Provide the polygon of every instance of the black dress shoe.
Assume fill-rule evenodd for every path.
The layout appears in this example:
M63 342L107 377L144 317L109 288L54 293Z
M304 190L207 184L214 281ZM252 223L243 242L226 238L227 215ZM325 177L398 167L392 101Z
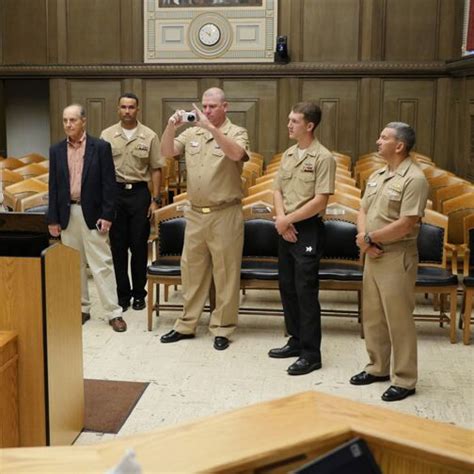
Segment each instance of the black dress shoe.
M402 387L392 385L384 392L382 396L382 400L388 402L402 400L411 395L415 394L416 388L411 389L407 389Z
M301 375L309 373L322 367L321 361L312 362L302 357L301 356L298 360L288 367L287 371L289 375Z
M132 307L134 310L141 310L145 308L146 306L145 299L143 298L134 298L133 302Z
M124 300L126 301L119 301L119 305L122 307L122 311L125 312L127 311L130 306L130 301L128 300L129 301Z
M90 321L90 314L88 313L83 312L81 313L82 319L82 325L84 325L89 319Z
M367 385L371 384L375 382L381 382L390 380L390 376L389 375L385 376L377 376L370 374L365 371L363 371L351 377L350 382L353 385Z
M161 335L160 341L163 343L173 343L183 339L190 339L195 337L194 334L183 334L178 332L174 330L172 330L167 333L162 336Z
M300 355L300 349L295 347L291 347L290 345L286 344L286 345L280 348L275 348L271 349L268 353L268 356L272 358L280 358L299 357Z
M214 340L214 348L217 350L224 350L228 348L229 346L229 339L225 337L216 336Z

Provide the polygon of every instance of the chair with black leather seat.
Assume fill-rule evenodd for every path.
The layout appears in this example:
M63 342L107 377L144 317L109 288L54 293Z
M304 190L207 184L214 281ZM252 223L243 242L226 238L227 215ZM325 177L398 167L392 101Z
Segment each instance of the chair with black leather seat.
M464 217L464 231L465 237L464 250L463 273L463 302L461 312L463 324L463 343L467 345L470 344L471 327L470 329L474 292L474 214Z
M345 310L332 310L322 309L322 314L356 316L362 323L362 291L363 261L359 249L356 244L357 226L357 210L335 203L330 203L327 208L324 218L326 231L326 245L320 263L319 274L320 290L347 291L357 291L358 305L357 311ZM361 325L361 337L363 334L363 329Z
M181 277L180 262L184 241L184 235L186 223L183 212L183 203L178 202L168 205L154 212L154 218L156 234L155 245L155 258L147 270L147 289L148 293L147 322L148 331L151 331L153 323L153 310L159 317L160 305L160 284L167 286L181 284ZM156 286L156 298L154 298L154 292Z
M447 241L448 235L448 217L435 211L426 209L421 225L417 243L418 245L419 261L416 284L415 288L416 292L441 295L441 304L438 316L422 315L415 315L415 319L420 320L437 320L442 327L444 322L449 322L450 328L450 339L451 343L456 343L456 310L458 281L457 276L447 269L446 251L448 247ZM450 299L450 308L449 315L445 314L444 303L447 295Z
M272 205L263 201L258 201L243 207L244 219L244 239L243 254L241 268L241 289L261 289L265 290L272 289L278 289L278 235L273 221L274 209ZM281 314L282 309L275 309L249 308L242 306L239 310L240 313Z

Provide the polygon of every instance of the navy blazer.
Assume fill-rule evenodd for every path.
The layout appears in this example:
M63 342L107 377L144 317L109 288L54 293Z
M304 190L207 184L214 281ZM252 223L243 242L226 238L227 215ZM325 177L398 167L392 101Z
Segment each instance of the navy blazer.
M81 186L81 205L84 218L89 229L94 229L98 218L114 221L117 190L114 166L110 144L103 140L87 135ZM67 157L67 140L64 140L50 147L49 182L49 198L47 219L49 224L60 224L62 229L66 229L69 222L71 201L69 171Z

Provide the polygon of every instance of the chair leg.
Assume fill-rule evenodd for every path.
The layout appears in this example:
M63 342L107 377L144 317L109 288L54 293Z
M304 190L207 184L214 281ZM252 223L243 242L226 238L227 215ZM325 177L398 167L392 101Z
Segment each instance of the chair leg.
M450 342L453 344L457 342L456 329L457 304L457 289L453 289L450 294Z
M152 319L154 306L153 305L153 295L154 285L150 278L149 280L148 278L147 285L147 289L148 293L147 298L147 327L148 331L152 331Z
M473 289L465 289L465 305L463 319L464 326L463 331L463 342L466 346L470 344L470 331L471 333L470 325L471 321L472 307L474 291Z
M169 296L169 285L166 285L165 283L164 288L164 301L167 302L168 302Z

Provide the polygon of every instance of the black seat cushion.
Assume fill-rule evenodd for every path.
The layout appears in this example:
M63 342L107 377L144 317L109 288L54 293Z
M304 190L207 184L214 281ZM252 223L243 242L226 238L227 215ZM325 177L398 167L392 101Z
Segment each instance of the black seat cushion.
M458 281L457 276L446 270L441 268L433 267L418 267L417 273L416 286L446 286L457 285Z
M463 282L466 287L474 287L474 275L471 275L464 277Z
M243 260L241 267L241 279L246 280L250 279L265 280L278 280L278 264L275 260L274 262L268 261L253 261Z
M147 270L149 275L162 276L181 276L180 263L175 259L163 258L159 258L153 262L149 265Z
M161 221L159 224L159 250L160 256L181 256L184 243L184 236L186 224L186 221L184 217L180 217L166 221Z
M320 262L319 275L320 280L352 281L362 281L363 273L363 267L359 265L355 266L350 264L327 262Z
M244 224L244 238L243 257L278 257L278 234L275 228L273 221L258 218L254 219L246 220Z
M357 228L354 223L341 220L325 220L326 237L326 241L322 259L336 259L358 261L360 257L358 248L355 241L357 233Z
M441 264L443 257L444 235L444 229L430 224L422 223L420 227L417 243L420 263L434 263Z

